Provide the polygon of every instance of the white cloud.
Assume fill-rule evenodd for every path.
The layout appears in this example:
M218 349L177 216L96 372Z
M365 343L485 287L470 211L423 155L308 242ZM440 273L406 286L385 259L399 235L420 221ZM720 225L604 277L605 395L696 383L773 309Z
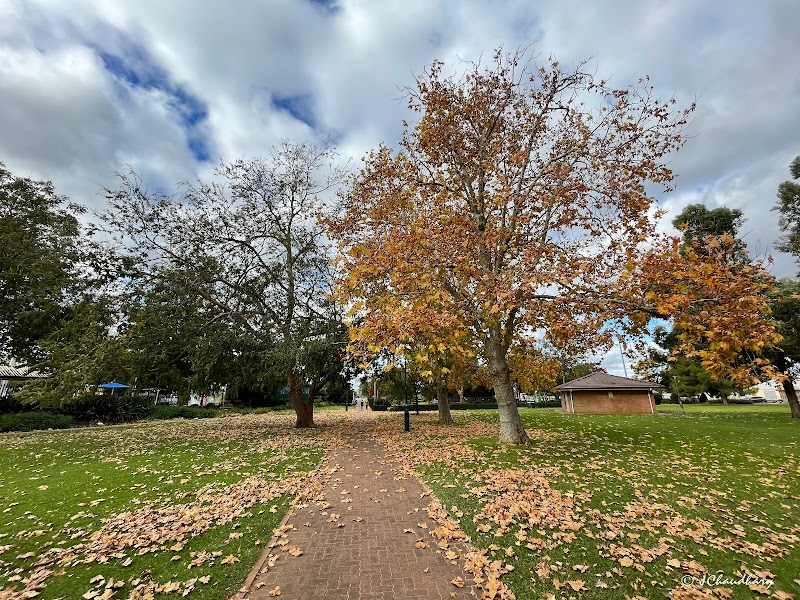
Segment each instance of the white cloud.
M594 55L597 73L622 87L649 73L656 89L685 103L700 98L687 146L670 162L678 175L676 192L663 200L672 215L691 201L742 208L750 247L762 250L775 245L777 215L770 211L778 183L788 177L788 162L800 152L800 121L796 114L800 101L800 75L795 67L800 16L794 0L755 3L745 0L698 2L691 0L589 3L579 0L531 3L525 0L447 2L423 0L339 0L333 12L308 0L236 1L227 3L145 0L133 3L120 0L0 0L0 94L4 105L0 120L0 159L14 172L52 179L60 191L84 202L101 202L95 195L100 185L113 185L113 172L128 163L165 185L211 168L197 161L188 145L192 136L203 138L211 159L262 154L280 138L307 139L329 134L337 138L342 155L357 158L381 142L396 144L407 109L401 90L434 59L488 59L497 45L512 49L538 39L543 58L554 54L565 66ZM136 67L160 69L171 89L126 84L106 69L99 52L118 56ZM178 89L203 105L208 117L190 127L182 121L170 92ZM307 97L316 131L273 104L274 98ZM796 270L788 256L776 254L775 274L788 275Z

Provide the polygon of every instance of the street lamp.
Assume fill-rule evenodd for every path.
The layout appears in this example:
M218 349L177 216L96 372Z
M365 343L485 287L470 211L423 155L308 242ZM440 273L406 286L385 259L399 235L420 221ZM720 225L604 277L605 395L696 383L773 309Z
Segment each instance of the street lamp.
M408 407L407 373L407 360L404 356L404 367L403 371L404 375L404 406Z

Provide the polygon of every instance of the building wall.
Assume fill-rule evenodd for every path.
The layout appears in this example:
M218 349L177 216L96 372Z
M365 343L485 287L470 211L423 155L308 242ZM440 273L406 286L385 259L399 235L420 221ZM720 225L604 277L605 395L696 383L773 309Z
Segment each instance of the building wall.
M782 383L772 380L758 384L755 389L755 393L752 395L763 398L768 401L775 402L786 402L787 398L786 393L783 387ZM800 394L800 383L795 383L794 385L796 393Z
M562 407L565 412L604 414L653 414L655 407L654 400L652 404L647 391L613 391L613 397L610 398L607 391L573 391L570 399L570 392L562 393Z

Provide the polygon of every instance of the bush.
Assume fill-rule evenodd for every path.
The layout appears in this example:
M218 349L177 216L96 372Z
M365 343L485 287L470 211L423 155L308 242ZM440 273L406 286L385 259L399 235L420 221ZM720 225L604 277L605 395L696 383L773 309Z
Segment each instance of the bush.
M10 394L0 399L0 414L24 412L29 412L38 408L36 405L29 404L27 405L20 402L15 395Z
M479 403L455 403L451 406L451 410L462 410L485 409L497 409L498 407L497 402L481 402Z
M209 407L198 407L163 405L156 405L150 413L150 418L159 420L179 418L185 418L189 419L198 418L209 418L218 416L219 412L215 408Z
M556 399L555 400L551 399L552 400L544 400L537 402L526 403L521 406L529 406L532 408L560 408L562 405L560 400Z
M660 392L654 392L653 397L654 395L655 405L659 405L663 402L664 398L664 394Z
M10 414L0 415L0 432L41 430L52 429L62 429L70 427L74 422L71 416L41 411Z
M119 423L142 419L148 416L153 408L153 399L144 395L132 394L115 395L109 394L98 395L91 392L78 397L62 407L62 411L72 416L78 421L99 421L111 423Z
M428 403L420 403L418 406L419 411L438 411L438 406ZM406 407L402 406L393 406L388 408L388 410L393 411L404 411ZM408 407L408 411L416 411L417 409L416 405L412 403Z

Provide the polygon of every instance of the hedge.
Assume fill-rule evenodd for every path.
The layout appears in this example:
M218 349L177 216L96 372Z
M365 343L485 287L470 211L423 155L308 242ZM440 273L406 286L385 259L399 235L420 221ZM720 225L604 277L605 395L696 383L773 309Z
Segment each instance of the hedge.
M122 423L146 418L151 412L153 408L153 400L147 396L136 394L105 394L99 395L92 393L87 393L75 398L60 409L73 417L78 421L99 421L107 423Z
M532 402L531 408L559 408L562 406L560 400L546 400L544 401L536 402Z
M485 409L497 409L498 407L497 402L481 402L479 403L455 403L451 405L451 410L462 410Z
M158 420L180 418L185 418L189 419L198 418L209 418L219 416L218 410L214 408L209 408L189 406L156 405L150 414L150 418Z
M28 412L0 415L0 432L41 430L52 429L62 429L69 428L73 423L73 418L67 415L57 414L41 411L35 412Z
M497 409L497 403L491 402L485 402L481 403L453 403L449 406L451 410L493 409ZM419 411L438 411L438 405L427 403L419 403ZM393 406L389 407L383 406L378 406L373 409L376 410L381 411L385 410L396 411L405 411L405 406ZM408 406L409 411L416 411L417 407L413 403Z

